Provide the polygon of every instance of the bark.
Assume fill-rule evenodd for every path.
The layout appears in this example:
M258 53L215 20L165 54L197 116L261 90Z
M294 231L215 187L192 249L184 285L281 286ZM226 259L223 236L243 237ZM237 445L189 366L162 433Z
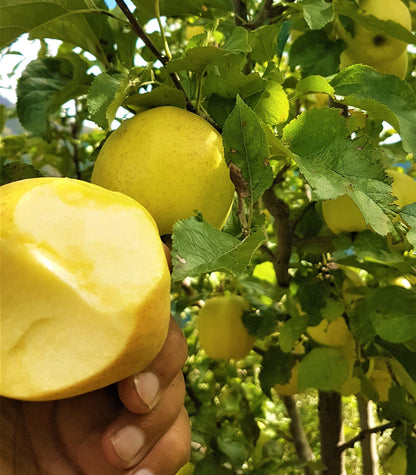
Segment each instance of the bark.
M290 396L281 396L282 400L286 408L287 413L291 420L290 426L289 428L297 454L301 462L306 465L309 462L314 461L314 456L311 449L304 430L299 412L294 397ZM305 465L304 471L305 475L313 475L316 473L309 467Z
M378 457L376 447L376 434L367 432L365 438L361 441L362 457L363 475L378 475ZM368 401L357 395L357 402L360 420L361 431L366 431L374 425L374 418Z
M319 419L321 450L321 459L327 470L322 471L322 475L342 475L345 473L343 452L339 450L339 444L343 441L342 422L342 402L340 393L336 392L325 392L319 391Z

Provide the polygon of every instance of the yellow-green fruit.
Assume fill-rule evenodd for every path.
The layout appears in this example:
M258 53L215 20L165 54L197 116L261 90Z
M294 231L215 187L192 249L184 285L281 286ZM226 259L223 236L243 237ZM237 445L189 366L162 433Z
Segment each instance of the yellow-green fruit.
M204 27L200 25L190 25L186 27L186 39L189 40L195 36L199 34L204 33Z
M234 295L214 297L206 301L205 305L200 309L197 319L197 324L199 339L201 346L210 357L216 359L240 359L246 356L254 346L255 338L249 334L242 321L243 312L250 309L248 302L240 296Z
M345 194L333 200L327 200L322 202L322 211L324 219L329 229L336 234L343 232L360 232L369 228L366 223L361 212L349 195ZM391 194L396 197L394 203L401 207L403 207L416 201L416 180L407 175L394 170L388 170L387 172L393 180L392 185L392 190Z
M344 318L341 316L330 322L324 318L318 325L311 327L311 326L307 328L307 332L312 339L318 343L329 346L344 346L349 340L353 338Z
M170 276L163 247L154 221L149 213L133 199L82 181L64 178L35 178L11 183L0 187L1 225L1 356L0 395L25 400L49 400L73 396L108 385L139 371L149 364L159 352L167 335L170 309Z
M290 378L288 382L284 384L276 384L274 387L275 391L280 395L285 395L289 396L297 394L300 392L298 386L298 378L299 362L298 359L292 369Z
M351 338L344 345L340 347L340 350L347 360L348 362L348 376L345 382L341 385L339 389L340 393L344 396L348 396L359 393L361 389L361 383L360 378L354 375L354 366L356 358L355 340Z
M385 360L376 357L371 373L369 375L369 379L377 391L379 396L379 402L388 401L389 397L389 390L392 383L392 378L390 372L388 368Z
M385 63L396 60L403 52L406 48L406 43L383 33L368 29L356 22L353 37L344 31L340 34L346 42L348 48L358 61L367 64L376 65L380 63ZM361 0L359 6L365 15L371 15L376 17L381 20L391 20L398 23L410 31L411 29L411 15L409 10L402 0Z
M177 107L164 106L147 110L123 122L109 137L98 155L92 174L92 182L109 189L122 192L135 199L151 213L157 224L161 235L170 234L176 221L195 215L195 211L199 211L208 222L218 228L222 227L228 215L232 202L234 189L224 157L222 137L209 123L198 115Z
M385 74L392 74L397 76L403 80L406 76L408 65L408 53L405 49L402 54L398 56L395 60L386 62L373 62L367 58L365 64L371 66L378 71ZM354 64L363 63L356 57L351 49L347 48L341 53L340 60L340 70Z

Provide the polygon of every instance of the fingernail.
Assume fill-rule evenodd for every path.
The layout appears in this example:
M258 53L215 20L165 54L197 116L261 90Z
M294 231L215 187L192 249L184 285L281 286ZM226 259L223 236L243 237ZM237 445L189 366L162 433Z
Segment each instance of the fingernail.
M119 457L126 462L131 462L136 456L140 450L143 446L145 440L143 432L136 426L131 425L127 425L118 431L111 439L114 449Z
M152 409L156 403L159 394L160 384L159 379L154 373L150 372L145 372L139 374L135 376L134 381L135 387L138 394L142 401L147 405L149 409Z
M146 469L140 469L140 470L134 473L133 475L154 475L154 472L150 470Z

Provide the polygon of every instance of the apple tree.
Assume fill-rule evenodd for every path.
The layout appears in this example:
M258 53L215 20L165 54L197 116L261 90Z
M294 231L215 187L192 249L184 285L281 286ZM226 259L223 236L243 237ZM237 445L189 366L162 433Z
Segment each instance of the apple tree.
M200 212L176 223L171 234L162 237L172 250L172 312L182 326L189 343L189 357L184 369L187 388L187 407L193 424L191 470L196 474L231 473L275 474L306 473L376 473L377 466L385 473L401 466L399 474L416 474L416 255L416 169L414 163L416 147L415 0L175 0L104 1L100 0L1 0L0 5L0 44L3 56L26 53L14 50L14 42L25 33L40 47L37 58L27 64L18 81L16 108L1 107L1 183L38 176L68 176L89 181L98 151L118 122L147 109L167 105L184 108L208 120L222 135L225 157L235 189L234 203L223 230L210 226ZM197 328L199 309L213 297L236 294L247 302L241 318L253 348L241 359L210 358L201 344ZM222 326L213 317L210 332L219 347L228 343L234 326ZM14 134L8 132L9 119L17 116L24 130ZM60 41L56 54L50 54L50 39ZM240 328L232 337L239 338Z

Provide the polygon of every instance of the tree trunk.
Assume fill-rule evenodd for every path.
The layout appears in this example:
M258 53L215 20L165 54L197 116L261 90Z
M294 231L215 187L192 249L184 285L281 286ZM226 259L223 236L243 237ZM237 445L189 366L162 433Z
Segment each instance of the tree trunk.
M321 450L321 459L326 468L322 473L324 475L342 475L345 473L344 466L344 459L343 454L338 448L343 439L342 424L342 404L341 395L337 392L325 392L319 391L319 419Z
M376 447L376 433L370 433L361 441L362 457L363 475L378 475L378 459ZM357 395L357 402L360 420L361 431L374 426L374 418L369 403L361 397Z
M314 456L311 449L304 430L298 409L296 405L296 400L291 396L280 396L286 408L287 413L291 420L290 427L289 427L291 435L293 439L295 448L300 461L305 464L314 460ZM316 472L306 465L304 471L305 475L314 475Z

